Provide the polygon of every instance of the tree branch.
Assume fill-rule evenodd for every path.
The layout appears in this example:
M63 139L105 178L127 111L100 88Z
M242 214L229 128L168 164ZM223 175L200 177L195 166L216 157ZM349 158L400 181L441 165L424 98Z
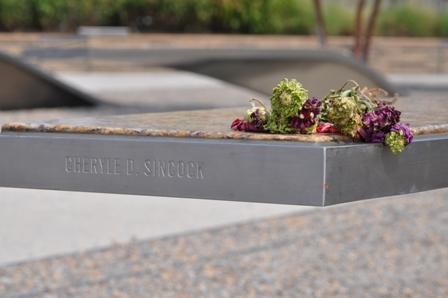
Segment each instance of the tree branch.
M363 23L363 12L365 4L365 0L358 0L356 11L355 19L354 38L354 44L353 53L355 58L360 59L361 59L362 55L362 50L364 41L362 37Z
M326 45L327 39L327 35L325 25L325 23L322 10L321 1L319 0L314 0L313 3L314 3L316 20L316 25L317 33L319 40L320 46L323 47Z
M367 62L370 50L371 41L376 22L379 11L380 6L381 4L381 0L375 0L373 6L372 10L367 27L366 31L364 47L363 46L363 51L362 60L366 62Z

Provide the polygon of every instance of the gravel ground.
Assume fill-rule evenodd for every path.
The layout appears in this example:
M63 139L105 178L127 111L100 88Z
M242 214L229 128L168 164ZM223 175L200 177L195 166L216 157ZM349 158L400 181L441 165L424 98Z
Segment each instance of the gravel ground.
M360 202L277 218L156 240L136 242L104 249L22 263L0 268L0 297L448 297L448 189L420 194Z

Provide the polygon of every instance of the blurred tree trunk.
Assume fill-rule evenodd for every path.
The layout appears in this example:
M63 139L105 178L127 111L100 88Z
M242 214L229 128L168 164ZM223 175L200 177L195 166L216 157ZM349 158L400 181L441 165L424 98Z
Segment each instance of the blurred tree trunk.
M325 25L322 8L321 1L319 0L314 0L313 3L314 3L316 20L317 36L318 34L319 42L321 47L325 47L326 45L327 39L327 35Z
M368 23L366 30L365 36L365 40L363 48L362 60L366 62L367 62L370 50L371 42L376 22L376 21L378 17L379 9L381 4L381 0L375 0L373 6Z
M356 11L355 20L354 37L354 42L353 53L354 57L364 62L367 62L369 56L371 44L376 22L378 17L379 10L381 5L381 0L374 0L373 2L372 9L370 14L365 32L363 32L363 12L365 8L366 4L366 0L358 0Z
M364 43L362 35L363 27L363 12L365 4L365 0L358 0L356 11L355 19L354 38L354 44L353 53L355 57L355 58L360 59L362 58L362 54L363 52L362 48Z

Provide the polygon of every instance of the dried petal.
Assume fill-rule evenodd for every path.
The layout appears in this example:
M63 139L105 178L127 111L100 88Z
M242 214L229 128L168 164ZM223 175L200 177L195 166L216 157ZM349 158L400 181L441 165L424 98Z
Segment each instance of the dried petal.
M245 127L244 123L245 122L241 119L238 118L234 120L231 125L231 129L237 131L242 131L246 130L243 128Z
M298 116L294 116L291 123L292 127L301 133L306 134L315 133L318 122L318 117L321 111L321 101L314 97L312 99L308 99L303 105L300 111Z
M362 122L363 126L358 131L360 138L366 142L379 143L383 143L386 135L391 129L392 126L399 122L400 118L401 112L397 110L392 106L382 103L381 102L374 110L363 115Z
M320 122L316 130L318 134L319 133L337 133L338 131L335 126L331 123L325 122Z

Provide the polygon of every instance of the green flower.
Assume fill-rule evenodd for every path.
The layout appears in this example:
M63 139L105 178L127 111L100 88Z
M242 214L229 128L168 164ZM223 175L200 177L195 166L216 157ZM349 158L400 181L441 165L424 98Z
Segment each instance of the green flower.
M355 98L351 97L340 97L334 100L331 106L326 111L326 121L334 124L337 130L343 134L356 138L358 129L362 126L362 113L357 103Z
M403 151L407 144L404 134L401 132L391 132L386 135L384 144L393 152L391 153L397 154L401 153Z
M271 98L271 103L272 111L265 129L273 133L294 133L297 131L291 127L292 118L297 115L305 101L308 99L308 91L298 82L294 80L283 79L273 90L273 94Z
M398 124L393 125L389 133L386 135L384 143L394 154L398 154L402 152L406 146L412 143L413 139L413 135L409 125L400 123L396 123Z
M373 109L375 105L372 101L362 94L358 84L353 81L349 81L337 90L331 90L329 95L324 98L322 106L322 113L321 118L323 122L333 123L337 130L343 134L356 138L357 136L358 129L362 127L362 115L367 112ZM351 83L355 86L346 90L347 83Z

